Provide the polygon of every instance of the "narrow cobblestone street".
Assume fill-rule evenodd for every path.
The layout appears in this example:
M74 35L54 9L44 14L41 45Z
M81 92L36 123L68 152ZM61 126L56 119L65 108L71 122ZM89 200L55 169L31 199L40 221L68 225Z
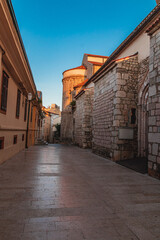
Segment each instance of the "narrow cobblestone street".
M0 166L0 240L84 240L160 240L160 182L146 175L141 174L125 168L91 153L90 151L81 149L77 147L64 145L51 145L47 146L35 146L21 152Z

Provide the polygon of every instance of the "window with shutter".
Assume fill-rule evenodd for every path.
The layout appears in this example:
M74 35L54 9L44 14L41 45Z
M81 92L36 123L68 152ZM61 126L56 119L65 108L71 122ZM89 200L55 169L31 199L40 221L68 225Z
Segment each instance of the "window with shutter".
M4 72L3 73L2 83L1 94L1 104L0 108L1 106L1 111L2 113L6 113L7 109L7 104L8 88L8 78L9 78L7 74Z
M21 96L21 92L18 88L17 95L17 100L16 113L16 118L19 118L20 112L20 104Z

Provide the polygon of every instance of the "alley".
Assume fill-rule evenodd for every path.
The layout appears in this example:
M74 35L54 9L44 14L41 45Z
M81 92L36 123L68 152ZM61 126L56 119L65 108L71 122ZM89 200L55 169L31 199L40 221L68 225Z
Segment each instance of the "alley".
M35 146L21 152L0 166L0 240L106 240L159 240L160 232L160 182L146 175L141 174L125 168L110 161L93 154L88 150L81 149L77 147L66 145L50 145L46 146Z

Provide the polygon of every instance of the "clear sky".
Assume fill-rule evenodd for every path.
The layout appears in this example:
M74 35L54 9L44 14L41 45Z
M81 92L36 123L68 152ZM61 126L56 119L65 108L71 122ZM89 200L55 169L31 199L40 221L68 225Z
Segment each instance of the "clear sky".
M133 0L135 1L125 0L121 1L117 0L112 1L102 0L83 0L79 1L75 0L29 0L25 1L21 0L12 0L13 5L26 51L29 59L30 64L33 74L37 89L43 91L43 103L46 107L52 103L55 103L61 106L62 98L62 71L81 65L83 54L86 53L109 56L115 49L134 29L148 14L156 5L156 0Z

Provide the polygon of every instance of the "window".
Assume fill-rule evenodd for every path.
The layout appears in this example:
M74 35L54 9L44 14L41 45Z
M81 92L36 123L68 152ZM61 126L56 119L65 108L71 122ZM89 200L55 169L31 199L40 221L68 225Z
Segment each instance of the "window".
M22 141L24 141L24 134L22 134Z
M1 94L1 106L0 106L3 113L6 113L7 109L7 103L8 89L8 78L9 78L7 74L4 72L3 73L2 83Z
M25 104L24 117L24 121L26 121L27 117L27 99L25 99Z
M136 110L137 109L133 108L131 110L131 124L135 124L136 122Z
M17 135L14 135L13 138L13 144L17 144Z
M4 137L0 137L0 150L3 149L4 149Z
M19 118L20 112L20 104L21 96L21 92L18 88L17 95L17 100L16 113L16 118Z

